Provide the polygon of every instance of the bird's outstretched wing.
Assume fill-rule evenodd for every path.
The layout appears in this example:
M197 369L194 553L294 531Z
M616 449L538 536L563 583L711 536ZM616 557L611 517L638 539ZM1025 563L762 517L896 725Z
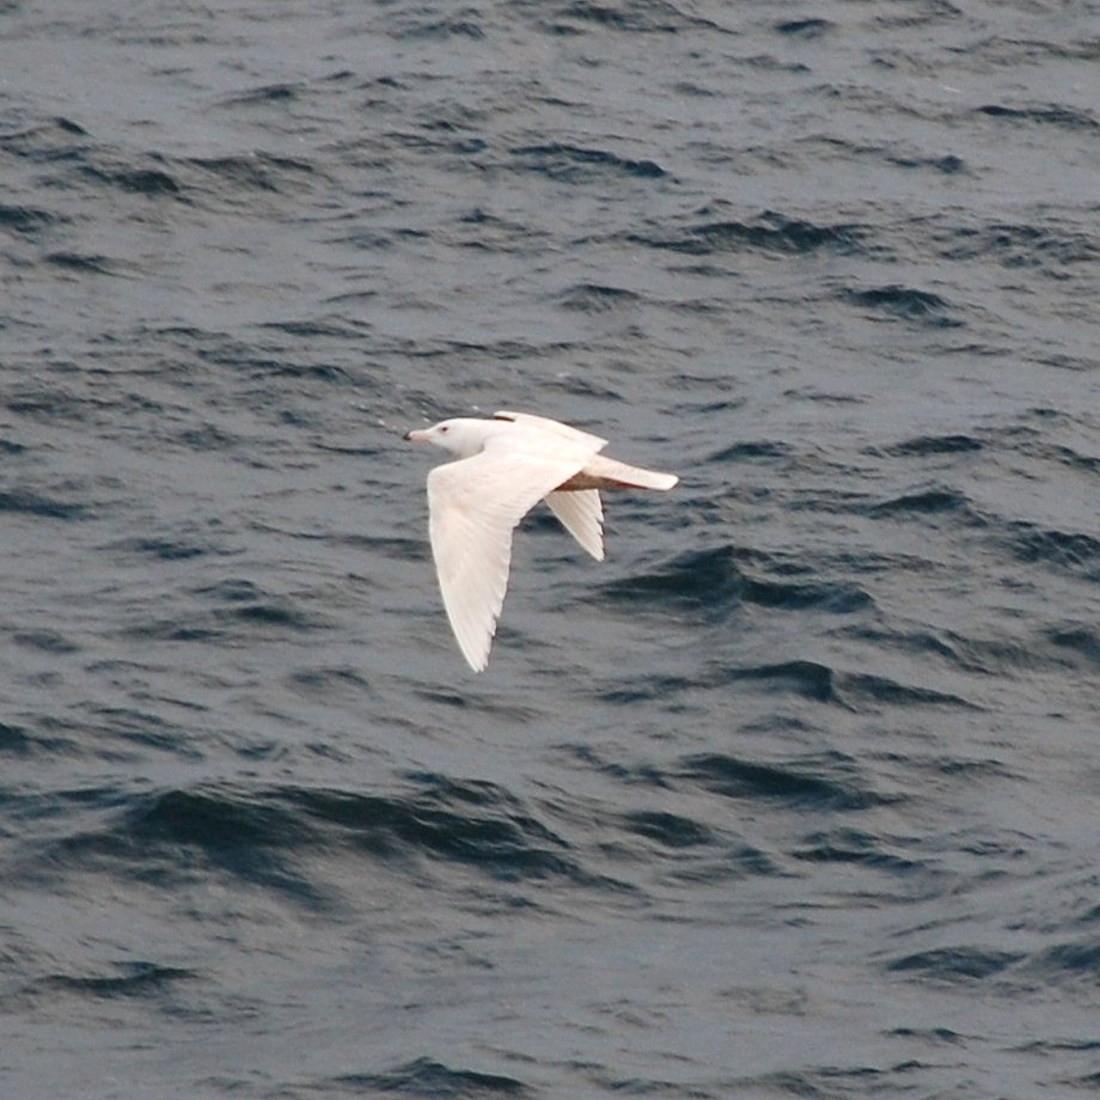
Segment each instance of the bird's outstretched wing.
M490 444L475 456L436 467L428 474L429 534L443 601L459 647L475 672L485 668L508 582L513 529L528 510L583 467L592 449L581 444L543 447L525 440L523 447Z
M585 551L598 561L604 560L604 554L602 533L603 509L598 489L550 493L545 500L554 514Z

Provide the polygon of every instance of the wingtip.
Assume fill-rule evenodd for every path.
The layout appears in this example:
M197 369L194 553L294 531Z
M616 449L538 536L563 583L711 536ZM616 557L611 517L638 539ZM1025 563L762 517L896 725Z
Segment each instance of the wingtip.
M485 670L488 664L492 643L492 634L486 643L482 643L480 639L476 641L467 637L457 624L452 621L452 630L456 641L464 659L474 673L479 673Z
M482 655L466 655L467 662L474 673L481 673L487 668L489 661L489 650L487 647L485 651Z

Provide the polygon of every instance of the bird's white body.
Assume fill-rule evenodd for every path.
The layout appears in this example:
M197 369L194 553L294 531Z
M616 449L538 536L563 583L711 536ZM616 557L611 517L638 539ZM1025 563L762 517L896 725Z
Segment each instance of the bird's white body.
M430 470L427 481L430 539L445 607L462 653L475 672L485 668L507 586L513 527L542 499L582 547L597 560L603 560L601 489L622 488L671 489L678 477L627 465L601 455L605 440L556 421L524 413L497 412L492 419L454 418L405 435L408 440L433 443L453 455L456 460Z

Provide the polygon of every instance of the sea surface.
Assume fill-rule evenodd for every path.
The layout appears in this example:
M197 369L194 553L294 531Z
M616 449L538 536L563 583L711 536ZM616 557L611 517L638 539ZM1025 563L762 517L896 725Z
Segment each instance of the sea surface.
M0 25L0 1096L30 1100L430 1098L923 1098L981 1100L1081 1097L1100 1089L1100 11L1096 1L436 0L3 0ZM441 455L402 442L409 427L501 408L547 414L610 438L612 456L681 475L677 490L608 500L608 562L591 562L542 509L517 532L512 582L488 671L472 675L449 635L427 546L426 472Z

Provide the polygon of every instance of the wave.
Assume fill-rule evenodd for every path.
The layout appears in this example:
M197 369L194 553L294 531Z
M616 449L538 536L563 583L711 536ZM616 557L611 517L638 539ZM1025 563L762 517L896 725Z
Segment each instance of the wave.
M836 755L809 761L801 768L796 765L767 764L746 760L729 755L712 753L686 757L677 773L678 778L690 780L726 797L771 800L794 806L815 806L832 810L860 810L892 800L860 787L852 761ZM846 776L823 774L846 772Z
M840 254L849 254L864 251L870 227L857 223L818 224L772 211L765 211L753 223L734 220L701 222L674 233L658 236L647 236L636 233L629 233L625 239L632 243L694 255L711 255L731 252L756 251L792 256L805 255L824 251Z
M911 972L923 979L951 983L976 981L997 977L1026 957L1024 953L969 945L961 945L931 949L902 956L887 964L886 970L894 973Z
M380 1072L346 1074L310 1083L310 1091L364 1094L390 1094L446 1098L519 1097L534 1095L533 1091L519 1079L509 1076L455 1068L429 1058L422 1057Z
M614 602L631 603L666 613L671 610L697 614L710 621L724 618L743 605L790 611L816 610L831 614L848 614L871 607L874 601L864 589L850 581L785 581L747 576L737 564L738 556L750 557L759 564L777 565L764 555L740 551L729 544L718 548L681 554L661 570L637 575L601 586L602 594Z

